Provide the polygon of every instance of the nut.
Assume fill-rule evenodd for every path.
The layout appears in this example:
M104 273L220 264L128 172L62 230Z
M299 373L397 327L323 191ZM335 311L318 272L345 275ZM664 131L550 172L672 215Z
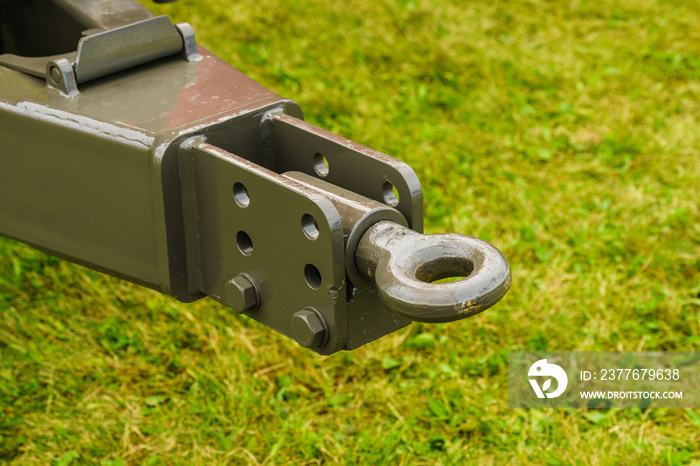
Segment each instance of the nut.
M328 331L327 330L325 320L319 311L311 307L308 307L295 313L292 318L291 323L291 329L293 338L302 346L308 348L319 347L326 343Z
M254 310L259 307L259 294L255 284L251 277L246 274L239 274L227 283L225 287L225 294L226 304L238 313Z

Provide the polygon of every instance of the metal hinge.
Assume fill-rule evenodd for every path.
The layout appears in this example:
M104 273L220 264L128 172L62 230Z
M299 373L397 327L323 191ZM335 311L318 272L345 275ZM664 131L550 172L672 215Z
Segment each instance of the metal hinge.
M0 55L0 65L31 75L46 79L48 85L57 89L67 96L73 96L78 92L77 85L171 55L180 54L189 61L195 61L200 58L197 52L194 31L188 23L173 24L166 15L153 18L106 31L98 32L93 29L84 32L87 36L79 40L76 51L63 54L44 57L27 57L10 54Z

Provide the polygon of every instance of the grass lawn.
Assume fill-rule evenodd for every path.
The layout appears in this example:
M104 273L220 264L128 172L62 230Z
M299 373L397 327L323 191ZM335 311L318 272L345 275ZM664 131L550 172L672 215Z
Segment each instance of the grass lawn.
M207 299L189 305L43 254L15 241L0 239L0 458L15 464L275 464L370 463L387 464L700 464L700 410L663 409L589 410L528 410L507 408L507 351L512 350L700 350L700 7L692 0L559 1L317 0L186 0L161 6L143 0L152 10L192 24L200 43L265 86L300 103L308 121L403 160L413 167L424 185L427 233L456 232L488 239L510 259L514 285L500 305L472 319L446 325L413 325L354 351L322 358L272 331Z

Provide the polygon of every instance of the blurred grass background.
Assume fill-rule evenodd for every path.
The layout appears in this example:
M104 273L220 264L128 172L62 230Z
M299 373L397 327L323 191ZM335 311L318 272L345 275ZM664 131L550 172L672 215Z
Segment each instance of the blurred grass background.
M700 12L695 1L526 1L350 0L345 2L260 0L185 0L167 5L145 4L157 12L194 25L198 42L261 83L300 104L310 122L401 159L413 166L424 186L427 231L468 233L494 242L512 262L513 287L502 303L478 317L447 325L413 325L352 352L320 357L258 324L207 300L185 305L156 293L45 255L16 242L0 239L0 458L18 464L399 464L684 464L700 462L700 412L696 410L524 410L507 408L507 351L512 350L700 350L700 227L698 207L700 176Z

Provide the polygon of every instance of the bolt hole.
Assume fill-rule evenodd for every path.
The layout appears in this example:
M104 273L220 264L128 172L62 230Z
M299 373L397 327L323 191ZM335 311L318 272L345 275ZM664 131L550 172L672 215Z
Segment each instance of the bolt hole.
M238 247L241 253L247 256L251 255L253 251L253 246L252 241L250 237L247 233L243 231L239 231L236 238Z
M398 191L394 185L390 181L385 181L382 186L383 196L385 203L393 207L398 206L400 199Z
M319 271L315 266L311 264L307 264L304 269L304 273L306 281L309 287L315 290L319 289L321 285L322 281L321 275Z
M443 284L458 281L470 276L474 269L474 263L466 258L454 257L442 257L423 263L415 272L416 278L424 282L435 284Z
M318 152L313 155L313 163L314 169L317 174L322 177L326 177L329 173L329 165L327 159L320 153Z
M236 182L233 186L233 192L234 198L237 204L242 208L246 208L249 204L250 200L247 189L242 183Z
M308 214L304 214L302 217L302 229L307 238L314 240L318 238L319 234L319 229L318 224L316 220L312 215Z

